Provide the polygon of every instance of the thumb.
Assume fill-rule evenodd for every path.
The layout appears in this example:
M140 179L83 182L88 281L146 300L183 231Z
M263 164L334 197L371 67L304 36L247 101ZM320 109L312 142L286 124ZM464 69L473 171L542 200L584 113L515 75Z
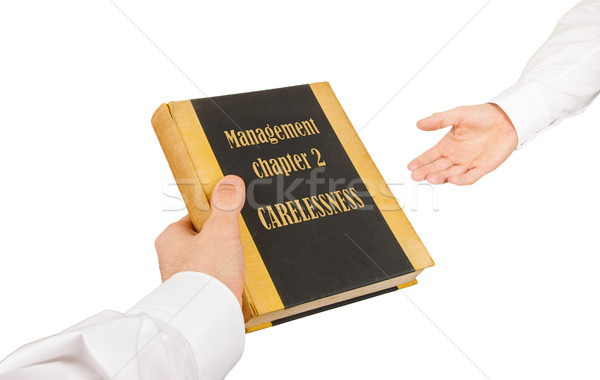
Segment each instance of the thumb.
M422 130L429 131L433 131L450 126L453 126L459 123L462 112L461 106L456 108L442 112L437 112L428 117L422 119L417 122L417 127Z
M233 175L228 175L219 181L212 192L211 201L211 208L212 210L210 219L220 219L236 221L245 201L245 185L243 181L240 177Z

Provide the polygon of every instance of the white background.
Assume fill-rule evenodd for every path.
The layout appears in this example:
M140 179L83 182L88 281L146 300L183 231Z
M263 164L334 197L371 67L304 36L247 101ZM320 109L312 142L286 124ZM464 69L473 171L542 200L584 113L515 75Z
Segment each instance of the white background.
M547 37L558 19L576 1L492 0L427 66L422 68L483 5L486 1L334 2L213 2L115 1L141 31L110 1L67 1L9 2L0 12L0 101L1 107L0 170L0 358L23 344L59 331L103 309L126 310L160 283L153 242L162 229L185 213L162 210L182 207L180 202L163 194L177 195L170 172L150 124L150 116L161 102L279 87L328 80L354 124L361 137L437 264L419 277L420 285L248 335L245 354L228 379L380 379L590 379L599 377L600 338L598 218L598 147L600 104L593 104L584 115L568 120L513 154L502 167L472 187L437 186L434 191L411 181L405 164L438 140L446 132L427 133L416 130L415 121L437 110L484 102L516 81L528 58Z

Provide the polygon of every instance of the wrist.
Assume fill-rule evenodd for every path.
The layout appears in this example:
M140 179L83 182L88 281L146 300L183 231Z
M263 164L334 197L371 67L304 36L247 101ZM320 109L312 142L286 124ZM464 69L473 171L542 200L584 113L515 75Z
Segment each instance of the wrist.
M518 137L517 149L520 149L534 138L545 128L552 123L547 104L541 91L535 83L519 83L505 90L490 101L491 104L495 104L506 114L514 128Z
M486 103L493 108L495 113L497 114L498 120L495 124L499 129L500 133L508 140L513 142L513 149L516 149L518 145L518 134L514 125L510 118L507 114L502 108L502 107L495 103Z

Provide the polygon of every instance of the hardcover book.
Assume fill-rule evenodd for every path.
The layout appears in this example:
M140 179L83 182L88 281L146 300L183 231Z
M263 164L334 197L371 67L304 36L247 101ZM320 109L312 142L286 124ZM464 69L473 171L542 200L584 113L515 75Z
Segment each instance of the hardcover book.
M247 199L240 216L240 226L246 266L246 279L243 296L243 309L247 333L314 313L415 284L417 275L434 263L366 150L328 83L324 82L277 89L162 104L153 115L152 123L194 225L199 231L210 212L209 202L214 185L225 175L234 174L243 178L247 188Z

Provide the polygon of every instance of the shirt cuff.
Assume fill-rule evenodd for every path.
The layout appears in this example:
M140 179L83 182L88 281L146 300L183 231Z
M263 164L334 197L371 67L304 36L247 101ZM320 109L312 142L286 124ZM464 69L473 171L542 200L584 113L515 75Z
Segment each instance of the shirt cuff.
M518 136L518 142L517 149L521 148L529 142L549 126L552 122L549 112L547 102L543 95L543 93L535 83L518 83L502 92L489 102L498 105L508 116L513 124Z
M198 378L222 379L230 371L240 358L243 352L245 340L245 332L243 315L238 301L232 292L222 283L213 277L203 273L195 272L182 272L174 275L129 310L126 314L136 314L145 313L163 322L176 330L186 339L194 354L198 374Z

